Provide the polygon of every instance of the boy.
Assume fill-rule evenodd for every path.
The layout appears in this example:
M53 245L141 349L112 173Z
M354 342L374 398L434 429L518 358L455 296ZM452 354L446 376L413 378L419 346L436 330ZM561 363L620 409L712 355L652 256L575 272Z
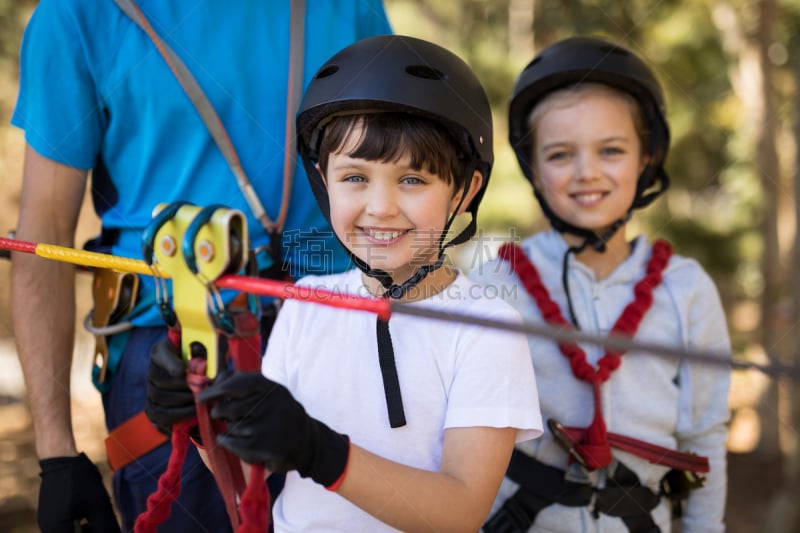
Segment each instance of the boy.
M487 516L515 443L542 433L535 382L524 336L403 316L384 321L367 314L286 300L270 339L261 374L242 372L220 377L198 399L216 402L211 415L227 421L229 430L217 442L251 463L265 463L270 471L288 471L286 484L273 509L275 531L476 531ZM470 68L453 54L431 43L408 37L382 36L360 41L337 54L320 69L308 88L297 118L298 144L314 191L335 232L358 268L340 275L304 278L299 284L343 292L394 298L433 309L468 312L498 319L519 320L517 313L503 302L482 297L476 285L444 262L446 248L470 238L480 199L488 181L492 160L491 114L486 95ZM456 216L468 210L473 218L464 231L449 241L448 231Z

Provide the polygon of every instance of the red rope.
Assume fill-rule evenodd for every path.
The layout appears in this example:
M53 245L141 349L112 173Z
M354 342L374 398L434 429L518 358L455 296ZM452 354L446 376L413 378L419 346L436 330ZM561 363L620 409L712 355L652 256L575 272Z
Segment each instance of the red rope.
M156 492L152 493L147 499L147 510L138 516L134 525L134 533L155 533L158 526L164 523L169 517L172 504L179 494L181 489L181 472L188 451L190 430L198 423L195 417L175 424L172 431L172 450L166 470L159 479Z
M264 465L252 465L249 484L242 490L236 488L236 476L241 477L241 468L226 461L217 465L221 468L235 468L239 470L228 472L231 476L219 478L224 472L214 472L222 492L234 527L238 533L263 533L269 529L270 496L266 484L266 470ZM157 527L165 522L169 517L172 504L181 491L181 472L188 450L190 430L198 424L198 416L202 414L207 417L207 410L200 414L199 407L197 416L174 425L172 435L172 450L166 470L159 479L157 490L147 498L147 510L137 517L134 528L136 533L155 533ZM261 339L258 319L250 313L237 313L234 318L238 334L228 339L230 352L236 371L257 371L260 366ZM195 395L208 386L210 380L206 375L206 361L201 358L193 358L188 361L187 384ZM168 328L168 337L175 348L180 350L181 342L180 328ZM205 436L209 441L213 441L215 427L206 419ZM235 494L227 494L226 490L242 493L237 514ZM213 460L214 449L208 449L209 458ZM204 427L201 423L201 434Z
M587 427L580 444L576 448L591 470L609 465L612 459L604 418L602 413L601 386L620 365L622 352L609 349L598 362L596 370L587 360L585 351L576 344L559 343L560 351L568 360L574 376L590 384L593 390L594 414L591 424ZM663 271L666 267L672 254L672 247L665 241L659 240L654 243L651 257L647 265L645 276L634 287L634 300L627 305L610 331L633 337L638 329L642 319L653 303L653 290L661 283ZM545 321L555 326L566 328L571 327L563 315L559 306L552 300L535 267L519 246L511 243L505 243L498 252L499 257L509 262L527 291L535 300Z
M241 524L236 533L263 533L267 531L269 523L270 496L265 484L266 472L264 465L251 465L250 479L246 489L242 495L239 507L239 511L242 518Z

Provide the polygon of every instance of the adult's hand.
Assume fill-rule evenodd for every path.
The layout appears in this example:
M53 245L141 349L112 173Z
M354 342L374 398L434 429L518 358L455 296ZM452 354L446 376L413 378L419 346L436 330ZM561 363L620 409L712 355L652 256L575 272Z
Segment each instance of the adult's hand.
M301 476L307 477L327 487L335 483L342 475L346 467L349 453L349 438L334 431L324 424L308 415L303 407L285 387L268 379L258 372L234 372L219 375L214 383L199 394L198 400L202 402L216 402L211 411L211 417L227 421L228 431L218 436L216 442L252 465L262 463L272 472L298 471Z
M164 434L170 435L174 424L196 415L195 399L186 381L186 369L182 359L170 340L166 338L152 346L148 375L147 396L145 408L145 412L149 420Z
M49 458L39 461L41 472L41 484L37 516L38 525L43 533L61 533L75 531L75 524L83 522L88 526L83 529L96 533L116 532L120 530L109 496L105 488L100 472L84 453L77 456Z

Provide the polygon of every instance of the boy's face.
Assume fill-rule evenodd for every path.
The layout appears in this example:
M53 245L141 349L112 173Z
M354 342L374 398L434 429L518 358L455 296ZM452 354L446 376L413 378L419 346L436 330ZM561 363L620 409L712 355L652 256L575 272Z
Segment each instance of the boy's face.
M347 155L354 147L345 145L341 151L330 154L325 177L329 198L331 223L336 234L352 253L373 268L384 270L398 283L410 278L420 266L434 263L438 254L438 240L451 213L456 209L461 192L456 193L453 185L426 170L414 170L408 166L410 159L407 155L396 161L387 163L353 158ZM358 131L349 138L359 138Z
M535 125L535 143L532 156L532 166L535 186L558 217L577 227L602 233L612 224L625 216L635 197L638 176L645 166L630 104L623 99L607 91L592 90L579 95L571 94L558 95Z

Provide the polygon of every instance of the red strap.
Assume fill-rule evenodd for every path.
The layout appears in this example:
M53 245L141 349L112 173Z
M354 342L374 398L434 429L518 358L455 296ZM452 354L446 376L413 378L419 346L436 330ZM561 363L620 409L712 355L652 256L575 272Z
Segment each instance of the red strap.
M206 444L205 448L213 473L226 507L233 529L238 529L240 522L237 506L237 496L241 496L245 488L245 482L239 458L224 448L214 444L216 440L215 435L226 432L226 426L224 422L210 419L210 409L214 406L196 401L197 420L202 441ZM195 397L209 385L210 381L206 374L206 360L199 358L191 358L188 365L187 382L194 393Z
M249 485L246 485L240 459L227 450L215 444L217 434L226 431L225 422L210 419L210 410L213 405L196 402L197 418L177 424L173 429L173 450L169 460L168 467L159 480L158 489L147 500L148 509L136 520L136 533L150 533L168 518L170 505L180 492L180 475L189 444L189 429L198 425L217 485L223 498L233 529L239 532L253 533L268 530L270 499L265 481L266 471L262 464L253 466ZM249 312L233 313L236 334L228 339L228 345L235 370L256 371L260 368L261 337L257 318ZM211 381L206 375L206 359L193 358L188 361L187 383L196 397ZM181 346L180 329L170 327L167 334L175 347ZM241 509L236 503L241 498Z
M266 472L264 465L251 465L250 480L248 485L242 497L239 509L242 517L242 522L236 533L263 533L267 530L269 522L270 496L265 484Z
M631 453L652 463L681 470L686 470L701 473L706 473L711 471L707 457L691 453L682 452L653 444L634 438L611 432L607 432L609 444L613 447ZM587 428L569 427L561 427L563 435L569 439L577 449L580 443L583 439Z
M600 387L620 365L622 352L608 349L595 368L587 361L585 351L576 344L559 343L560 352L569 360L570 366L575 377L590 384L593 390L594 414L591 424L583 433L580 442L573 448L583 457L586 467L592 470L611 464L612 458L606 425L603 417ZM653 303L653 291L661 282L662 274L668 263L672 253L671 247L666 241L658 240L653 244L651 257L647 264L645 276L634 286L634 299L626 306L610 331L634 337L642 319ZM535 266L520 247L511 243L506 243L498 250L499 257L509 262L523 285L535 301L544 319L550 324L566 328L570 327L557 303L553 301L543 283Z
M114 471L124 467L167 441L167 437L156 429L143 411L127 420L112 430L105 440L106 453L110 467Z

